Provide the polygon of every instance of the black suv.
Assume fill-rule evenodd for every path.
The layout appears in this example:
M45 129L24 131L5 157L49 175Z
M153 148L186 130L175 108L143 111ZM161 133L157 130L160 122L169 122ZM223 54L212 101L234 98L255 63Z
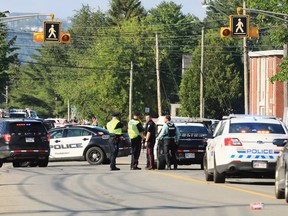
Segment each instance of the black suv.
M50 140L50 136L42 122L40 121L28 119L0 119L0 168L6 162L12 162L14 167L21 167L28 163L41 167L47 167L48 165L50 150L49 142Z
M187 122L181 123L175 122L175 125L178 129L180 133L180 137L176 153L177 165L183 165L200 164L203 170L203 158L206 151L207 141L208 138L212 138L212 134L203 123L193 123ZM157 169L165 169L166 164L164 152L163 141L157 141L156 143L157 153L156 157Z

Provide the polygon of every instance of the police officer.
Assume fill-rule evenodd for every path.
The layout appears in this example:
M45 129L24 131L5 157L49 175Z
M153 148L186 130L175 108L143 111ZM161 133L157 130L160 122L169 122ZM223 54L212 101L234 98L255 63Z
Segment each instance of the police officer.
M138 170L142 169L138 167L140 153L141 151L142 142L141 144L142 139L144 139L144 129L140 120L140 114L139 112L135 112L133 115L133 119L130 120L128 124L128 134L130 138L131 142L131 166L131 170Z
M164 124L160 133L157 138L159 140L163 140L164 148L164 152L167 168L169 170L171 170L171 165L173 162L174 168L175 169L177 169L177 163L176 156L177 144L180 137L180 133L178 129L176 127L171 121L171 119L170 115L166 115L164 119ZM170 156L171 153L171 158Z
M155 123L153 121L151 115L147 114L146 116L145 133L145 138L146 154L147 161L146 168L150 170L154 168L154 154L153 150L155 145L156 133Z
M116 158L118 154L119 148L119 144L123 139L123 135L122 130L123 124L120 122L119 117L120 114L119 113L115 113L113 114L112 115L112 120L107 123L107 129L111 134L115 134L115 136L113 139L113 152L111 156L110 169L112 171L116 171L121 169L117 167L116 166Z

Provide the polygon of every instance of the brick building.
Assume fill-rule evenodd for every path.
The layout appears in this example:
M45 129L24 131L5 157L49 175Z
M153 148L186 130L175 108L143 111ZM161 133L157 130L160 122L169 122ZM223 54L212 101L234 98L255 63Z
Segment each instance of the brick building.
M279 118L283 119L284 105L284 89L284 82L275 82L273 85L270 81L269 78L278 73L279 69L278 65L281 61L283 56L283 50L271 50L267 51L249 52L250 66L250 74L249 107L249 114L269 115L273 115Z

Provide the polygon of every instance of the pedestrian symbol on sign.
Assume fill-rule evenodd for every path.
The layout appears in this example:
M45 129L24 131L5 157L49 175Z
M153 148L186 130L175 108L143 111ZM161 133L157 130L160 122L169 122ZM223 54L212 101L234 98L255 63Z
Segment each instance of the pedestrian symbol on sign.
M51 38L53 36L55 38L56 38L56 34L54 33L57 33L55 29L54 30L54 25L52 24L49 30L49 34L50 33L48 37L49 38Z
M241 23L241 18L239 18L238 21L237 25L236 23L237 28L236 29L236 34L239 30L243 33L244 32L243 27L244 26L242 21Z

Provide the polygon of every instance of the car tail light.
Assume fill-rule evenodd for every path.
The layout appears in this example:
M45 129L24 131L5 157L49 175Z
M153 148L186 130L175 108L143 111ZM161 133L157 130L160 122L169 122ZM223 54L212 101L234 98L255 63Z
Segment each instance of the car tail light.
M104 135L104 132L100 131L98 131L97 134L100 135Z
M50 141L50 134L47 134L47 140Z
M225 138L224 143L225 146L242 146L242 144L238 138Z
M2 138L3 138L5 142L10 142L11 140L11 135L9 134L2 134Z

